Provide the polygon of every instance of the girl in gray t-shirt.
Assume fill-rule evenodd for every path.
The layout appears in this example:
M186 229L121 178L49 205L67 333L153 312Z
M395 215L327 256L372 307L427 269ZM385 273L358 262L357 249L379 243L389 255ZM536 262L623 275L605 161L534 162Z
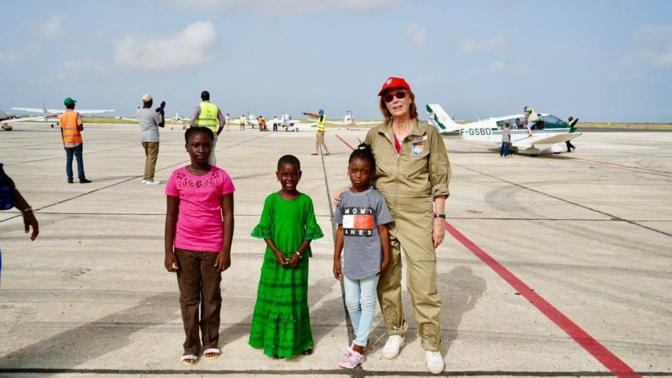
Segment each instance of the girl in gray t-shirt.
M375 311L377 283L381 273L386 269L390 261L390 245L387 224L393 221L385 200L381 194L370 186L370 181L375 169L375 159L369 145L363 143L350 155L348 173L352 186L349 191L343 193L334 216L334 222L338 224L334 253L333 273L336 279L343 281L346 303L356 337L339 364L343 368L354 368L363 362ZM341 253L345 251L342 266L341 263Z

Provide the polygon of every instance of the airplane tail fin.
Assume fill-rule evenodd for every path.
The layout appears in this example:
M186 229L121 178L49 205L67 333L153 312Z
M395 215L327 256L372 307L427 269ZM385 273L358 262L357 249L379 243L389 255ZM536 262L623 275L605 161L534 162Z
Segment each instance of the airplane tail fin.
M429 122L434 126L441 132L446 132L457 131L463 127L456 123L452 119L439 104L426 104L426 110L429 115Z

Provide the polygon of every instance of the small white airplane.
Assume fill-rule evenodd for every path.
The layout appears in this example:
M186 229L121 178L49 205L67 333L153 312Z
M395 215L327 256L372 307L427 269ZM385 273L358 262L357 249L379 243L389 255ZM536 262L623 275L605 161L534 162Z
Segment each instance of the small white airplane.
M2 130L9 131L13 130L13 127L9 124L24 121L38 120L43 117L30 117L26 118L26 117L22 118L15 115L11 115L4 112L5 111L0 111L0 123L2 126L0 127Z
M489 142L501 144L502 132L502 126L508 122L511 127L512 152L534 156L538 156L543 150L548 150L548 147L540 149L535 145L550 145L550 152L558 154L564 150L564 143L582 135L576 131L575 127L555 116L548 114L540 114L540 121L533 127L531 137L528 131L521 123L525 121L525 114L519 114L500 117L494 117L474 122L463 124L458 124L452 120L439 104L429 104L425 106L429 116L429 123L434 126L443 134L452 134L459 133L463 140L472 141Z
M366 121L362 122L360 121L355 121L352 115L352 111L347 111L343 119L343 122L337 121L331 121L327 120L327 123L340 125L345 127L347 129L355 128L359 126L374 124L379 124L382 122L376 121Z
M11 109L22 111L29 113L40 113L43 115L34 119L37 120L41 120L45 122L51 122L52 129L55 125L59 126L59 115L65 111L65 109L48 109L44 103L42 108L32 108L14 107ZM114 109L91 110L81 109L74 109L79 113L83 115L92 114L99 114L111 112L114 112Z
M266 126L269 130L273 130L273 124L276 122L279 128L284 128L285 131L296 131L303 130L312 126L308 124L301 124L301 120L293 120L290 114L282 114L277 120L274 118L264 118ZM251 126L253 129L259 126L258 120L258 116L248 113L246 117L246 124ZM240 124L240 118L234 118L229 121L232 124Z

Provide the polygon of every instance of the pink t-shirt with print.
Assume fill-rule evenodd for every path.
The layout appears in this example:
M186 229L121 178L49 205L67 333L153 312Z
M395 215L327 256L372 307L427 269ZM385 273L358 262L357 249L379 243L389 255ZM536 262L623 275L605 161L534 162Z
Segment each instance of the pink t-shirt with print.
M196 176L188 172L186 167L179 168L172 173L166 185L165 194L169 196L180 197L179 212L174 243L175 248L204 252L220 252L223 244L221 206L221 196L234 192L235 188L229 175L223 169L212 166L209 172L202 176Z

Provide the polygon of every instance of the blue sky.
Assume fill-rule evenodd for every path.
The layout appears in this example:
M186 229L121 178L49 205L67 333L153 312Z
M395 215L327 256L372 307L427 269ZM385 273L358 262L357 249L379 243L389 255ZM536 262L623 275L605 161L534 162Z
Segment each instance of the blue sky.
M0 109L7 111L12 107L61 107L64 97L75 97L80 109L115 108L117 115L133 116L144 92L167 102L167 114L190 114L203 89L210 90L212 101L234 116L249 112L270 117L286 112L298 117L300 112L324 109L329 118L340 118L350 109L356 119L380 118L376 94L388 76L405 77L410 84L422 110L425 103L439 103L459 120L519 113L525 105L566 118L570 115L589 122L672 122L672 1L623 0L559 1L495 0L414 0L228 0L122 0L114 1L28 0L3 3L2 40L0 47Z

